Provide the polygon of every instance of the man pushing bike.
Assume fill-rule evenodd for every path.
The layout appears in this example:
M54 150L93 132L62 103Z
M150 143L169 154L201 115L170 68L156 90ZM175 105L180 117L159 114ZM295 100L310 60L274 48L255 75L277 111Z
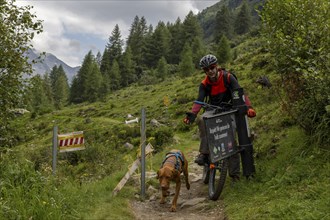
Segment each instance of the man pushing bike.
M201 59L199 64L206 75L199 87L199 92L197 100L192 107L191 112L188 112L183 122L187 124L192 124L195 120L202 107L203 106L197 102L206 102L214 106L219 106L225 103L229 103L233 104L233 91L241 88L235 76L217 65L217 59L214 55L208 54ZM203 117L198 117L196 121L198 125L200 136L200 143L199 154L195 161L198 165L202 166L209 161L209 151L206 133L205 124ZM229 159L229 175L233 181L238 181L240 178L240 158L238 153L233 155ZM249 117L256 117L256 112L252 107L249 98L245 95L244 95L246 110L245 114ZM203 116L210 114L212 114L206 110ZM254 172L254 164L252 164L253 168L252 169Z

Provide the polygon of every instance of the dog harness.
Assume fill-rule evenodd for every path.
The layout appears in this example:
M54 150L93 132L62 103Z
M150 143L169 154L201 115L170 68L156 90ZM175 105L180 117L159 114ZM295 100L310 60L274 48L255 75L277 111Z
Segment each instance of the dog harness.
M164 164L169 157L175 156L176 158L175 168L176 170L180 171L180 165L179 161L180 159L183 167L184 165L184 161L183 156L181 152L170 152L166 154L165 158L162 163L162 167L161 165L162 168ZM172 161L167 161L170 162Z

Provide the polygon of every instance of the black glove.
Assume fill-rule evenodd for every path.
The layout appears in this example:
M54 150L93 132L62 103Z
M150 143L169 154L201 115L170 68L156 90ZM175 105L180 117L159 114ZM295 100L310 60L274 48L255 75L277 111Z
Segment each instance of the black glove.
M195 120L197 115L191 112L187 112L186 115L186 116L183 121L185 124L192 124Z

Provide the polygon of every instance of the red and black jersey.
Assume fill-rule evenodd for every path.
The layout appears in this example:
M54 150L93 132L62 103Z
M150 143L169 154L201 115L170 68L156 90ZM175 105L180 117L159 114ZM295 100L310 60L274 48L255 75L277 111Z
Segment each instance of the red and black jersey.
M232 102L232 98L231 91L240 88L240 86L238 83L236 78L231 74L222 69L218 69L219 75L218 79L215 83L210 81L208 76L206 76L199 86L199 92L198 96L197 101L206 102L206 100L209 104L218 106L223 102L227 103L231 103ZM196 114L200 111L201 105L197 104L193 104L192 112ZM247 96L245 96L246 103L249 107L250 106L250 102Z
M218 106L223 102L230 103L231 101L231 90L236 89L240 87L235 77L229 73L221 69L218 69L219 73L219 76L217 81L216 82L212 82L210 81L208 76L207 75L201 83L199 89L198 101L206 101L206 97L210 98L209 99L208 102L209 104ZM227 88L226 85L225 80L227 80ZM227 77L226 79L224 78Z

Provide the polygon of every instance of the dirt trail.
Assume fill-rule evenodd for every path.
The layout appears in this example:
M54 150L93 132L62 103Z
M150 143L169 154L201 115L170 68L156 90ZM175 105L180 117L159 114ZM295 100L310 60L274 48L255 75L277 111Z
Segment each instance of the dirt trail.
M191 186L190 190L187 190L184 181L183 176L180 193L178 200L177 211L173 213L169 211L174 194L175 188L175 183L172 182L170 186L170 191L171 195L167 198L167 204L159 204L160 196L160 190L154 189L147 189L147 197L145 201L141 201L137 199L131 202L131 208L137 220L187 220L185 219L193 220L223 220L227 219L224 213L224 205L221 198L217 201L212 201L208 199L207 185L202 183L202 167L190 161L189 166L189 179ZM188 158L195 158L197 152L188 153Z

